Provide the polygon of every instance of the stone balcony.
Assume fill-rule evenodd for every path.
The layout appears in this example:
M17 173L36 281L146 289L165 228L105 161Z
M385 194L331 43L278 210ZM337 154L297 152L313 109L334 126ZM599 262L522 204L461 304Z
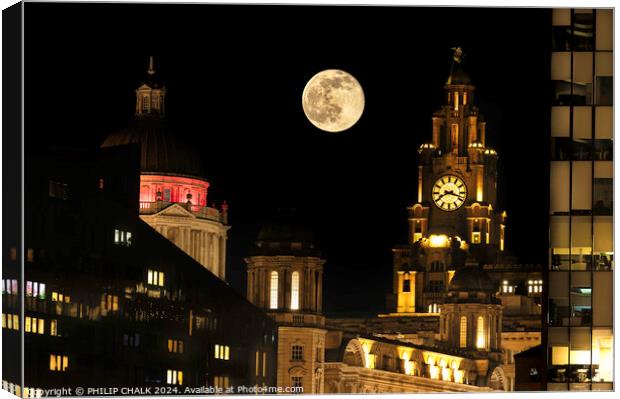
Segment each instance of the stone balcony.
M142 215L148 215L155 214L168 207L174 204L177 204L187 210L194 214L197 218L211 220L225 224L228 224L227 209L224 205L221 210L212 207L196 205L185 203L180 203L164 201L153 201L155 202L140 201L140 206L139 213Z

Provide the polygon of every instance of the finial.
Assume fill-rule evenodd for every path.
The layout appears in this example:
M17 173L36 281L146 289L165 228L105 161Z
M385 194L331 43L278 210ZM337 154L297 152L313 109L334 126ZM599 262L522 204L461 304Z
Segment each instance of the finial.
M153 56L150 56L149 66L149 70L148 68L147 72L150 76L151 75L155 74L155 71L153 65Z
M463 55L462 51L463 50L459 47L454 48L453 46L452 50L454 50L453 60L458 63L461 63L462 55Z

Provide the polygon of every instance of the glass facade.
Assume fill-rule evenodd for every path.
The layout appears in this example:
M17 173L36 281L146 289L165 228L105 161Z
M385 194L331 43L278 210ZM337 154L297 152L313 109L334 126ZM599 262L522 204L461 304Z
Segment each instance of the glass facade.
M551 95L550 214L550 243L548 278L547 324L547 390L613 390L613 274L614 264L612 220L613 200L613 11L609 9L554 9L552 18Z

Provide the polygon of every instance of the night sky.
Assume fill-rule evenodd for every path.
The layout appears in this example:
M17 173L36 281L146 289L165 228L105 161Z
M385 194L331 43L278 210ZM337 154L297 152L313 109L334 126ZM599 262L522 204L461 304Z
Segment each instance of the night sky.
M498 150L500 166L499 203L508 213L507 248L524 263L547 263L548 238L548 136L550 13L547 9L510 9L389 7L72 4L26 3L25 129L26 135L26 163L51 147L95 148L110 132L125 127L133 118L135 89L146 72L149 54L155 56L155 69L167 86L167 118L178 127L176 132L200 151L210 185L210 200L227 199L230 207L228 278L234 288L245 293L245 267L244 260L261 224L269 220L277 208L296 208L298 216L313 230L326 258L324 308L328 314L382 312L392 279L391 247L407 241L407 207L416 201L418 145L431 139L431 115L443 102L443 87L450 70L452 47L461 46L466 54L463 65L477 87L475 100L487 122L487 145ZM306 83L316 72L332 68L343 69L357 78L366 94L366 108L359 122L347 132L332 134L318 130L306 119L301 106L301 93Z

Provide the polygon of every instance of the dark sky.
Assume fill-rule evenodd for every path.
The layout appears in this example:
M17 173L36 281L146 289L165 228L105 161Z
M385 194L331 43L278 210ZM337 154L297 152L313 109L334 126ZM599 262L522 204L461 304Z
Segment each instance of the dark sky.
M391 286L391 246L407 241L407 208L416 200L418 145L431 139L431 115L443 101L443 85L450 71L451 47L461 46L466 54L464 66L477 86L477 103L487 122L487 144L498 150L500 163L499 202L508 213L507 248L523 262L546 264L548 233L548 135L550 12L545 9L511 9L388 7L73 4L26 3L26 160L51 146L97 147L109 132L127 125L133 117L134 91L145 72L150 54L156 57L156 69L167 85L168 118L179 127L177 133L200 150L211 186L211 199L228 199L230 211L228 275L233 287L245 291L245 267L243 261L260 225L279 207L293 207L314 231L326 259L324 308L329 312L368 312L381 310ZM364 88L366 103L364 115L352 129L339 134L323 133L308 122L301 107L301 93L307 81L318 71L331 68L343 69L355 76Z

